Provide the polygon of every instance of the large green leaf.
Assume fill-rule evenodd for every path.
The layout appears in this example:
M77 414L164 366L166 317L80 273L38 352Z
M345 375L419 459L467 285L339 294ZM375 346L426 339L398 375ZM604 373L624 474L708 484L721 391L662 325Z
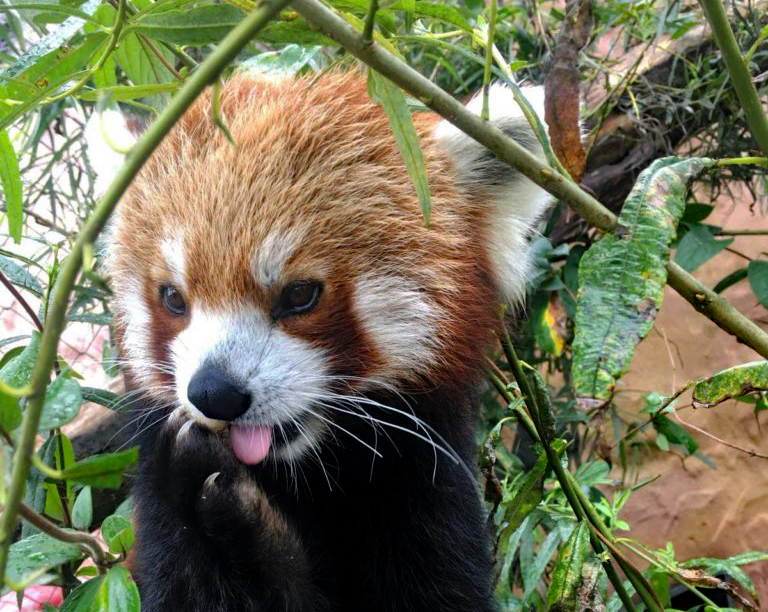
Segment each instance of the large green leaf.
M62 542L48 535L40 533L30 536L11 545L9 553L6 575L7 579L16 584L22 584L43 572L56 567L66 562L78 559L83 555L77 545Z
M78 382L62 373L49 386L46 391L43 409L38 430L43 431L60 427L73 419L78 413L83 400Z
M552 571L552 575L547 594L547 605L551 608L557 604L558 610L575 612L578 608L576 598L576 593L581 581L583 568L589 545L589 528L586 521L580 521L559 553Z
M5 213L7 217L9 234L16 243L20 242L22 226L22 186L17 156L6 130L0 130L0 186L2 186L5 206Z
M431 199L423 154L407 102L403 93L397 86L374 70L370 70L368 74L368 85L369 93L374 100L381 104L388 118L394 137L410 178L416 191L425 224L428 226L431 212Z
M580 407L586 409L603 405L611 399L616 380L626 371L638 343L649 331L661 305L671 242L675 239L677 224L683 212L687 181L714 163L711 159L670 157L657 160L639 176L621 211L615 231L592 246L581 259L579 270L579 289L573 348L573 383Z
M76 462L64 471L64 476L67 480L71 480L91 486L109 488L119 488L123 474L126 468L136 462L138 455L138 448L132 448L121 452L94 455Z
M700 407L712 407L730 398L742 395L755 390L768 390L768 361L758 361L735 366L722 371L706 379L697 381L694 387L692 398L694 405Z
M545 453L541 453L521 484L516 490L512 499L505 504L504 527L499 537L500 549L500 556L504 556L505 552L504 548L510 537L517 529L528 515L536 508L543 496L543 484L547 466L547 458Z
M410 9L415 16L441 20L446 22L468 32L472 32L472 27L456 8L447 4L416 1ZM406 10L408 2L398 1L388 6L388 10Z
M192 9L174 10L148 15L140 20L132 29L136 32L145 35L149 38L177 45L201 45L217 43L234 27L244 18L245 13L240 9L227 4L216 4L200 6Z
M82 584L74 589L62 606L59 612L140 612L140 602L138 590L129 573L125 568L117 566L109 569L107 573Z

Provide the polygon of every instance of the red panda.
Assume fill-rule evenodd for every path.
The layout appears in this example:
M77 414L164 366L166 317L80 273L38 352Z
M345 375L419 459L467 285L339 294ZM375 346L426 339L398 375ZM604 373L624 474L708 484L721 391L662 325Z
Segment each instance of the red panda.
M490 341L499 297L517 302L524 294L528 267L527 240L547 205L547 194L451 125L425 113L414 117L424 154L432 201L430 227L425 226L412 185L383 110L369 98L358 74L333 73L313 78L270 80L238 75L222 86L219 105L235 145L211 121L210 97L199 99L158 147L117 207L107 240L104 263L113 283L116 332L127 379L157 419L144 438L133 506L138 536L133 565L144 611L393 611L492 612L490 540L471 470L475 451L475 400L482 356ZM491 121L538 155L542 150L508 89L494 85L490 93ZM531 88L526 95L542 116L543 91ZM479 113L481 96L468 105Z

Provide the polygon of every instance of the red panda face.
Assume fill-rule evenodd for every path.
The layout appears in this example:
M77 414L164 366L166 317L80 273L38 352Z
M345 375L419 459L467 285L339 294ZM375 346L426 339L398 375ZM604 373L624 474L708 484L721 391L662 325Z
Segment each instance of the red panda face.
M433 211L430 227L425 229L416 197L382 109L370 101L358 76L334 74L314 80L271 82L242 77L225 84L221 96L222 113L236 144L232 146L211 122L209 99L199 100L156 151L117 208L105 259L116 294L114 307L121 350L135 384L160 401L174 405L211 428L230 420L235 451L235 430L247 438L241 459L255 464L269 449L269 433L287 427L295 440L271 453L291 457L316 444L333 423L327 408L340 398L377 390L404 392L466 384L476 373L493 324L495 303L502 284L499 260L523 279L527 265L524 247L529 225L539 214L545 200L509 168L509 185L501 180L497 164L479 145L457 141L448 127L436 132L431 117L416 118L429 174ZM519 214L505 213L491 201L502 197ZM515 282L512 292L521 292L523 282ZM483 171L494 178L483 186ZM473 177L462 176L469 167Z

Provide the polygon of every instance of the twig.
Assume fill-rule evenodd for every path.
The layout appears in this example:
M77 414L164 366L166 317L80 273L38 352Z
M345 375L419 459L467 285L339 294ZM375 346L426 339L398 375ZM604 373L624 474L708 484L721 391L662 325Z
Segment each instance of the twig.
M378 7L378 0L369 0L369 5L368 10L364 24L362 35L362 39L365 44L371 44L373 41L373 31L375 24L375 18Z
M513 166L534 182L570 205L578 214L603 231L613 231L617 217L572 181L544 163L492 124L466 110L462 104L375 42L364 44L359 31L318 0L295 0L293 6L313 26L342 45L345 49L382 74L494 153L498 158ZM768 334L732 306L723 298L706 287L673 261L667 267L669 284L698 310L727 332L737 337L764 357L768 358Z
M484 121L488 121L490 117L489 98L491 71L493 64L493 52L495 36L495 31L497 8L497 0L490 0L488 23L487 27L485 57L483 80L483 102L482 106L481 117Z
M753 449L747 449L728 442L718 437L711 433L685 421L681 418L676 410L674 410L674 416L682 425L706 436L715 441L728 447L754 457L768 459L768 454L764 454L756 451Z
M98 539L85 532L74 530L64 530L50 521L22 502L19 505L19 513L21 517L42 532L60 541L70 543L77 544L84 548L86 553L91 557L96 565L101 569L108 567L110 563Z
M764 236L768 235L768 228L749 228L745 229L721 229L716 232L716 235L731 236Z
M42 332L43 328L42 323L38 316L15 286L10 282L4 274L0 270L0 284L1 282L19 303L32 320L38 330Z
M179 90L159 117L144 133L127 157L121 169L84 225L61 269L52 294L31 383L32 392L29 397L18 439L18 443L14 458L10 485L7 491L6 504L0 525L0 577L5 575L9 548L25 484L51 369L55 360L58 339L63 329L66 310L70 293L81 267L85 245L92 244L106 223L117 202L150 155L181 116L208 84L213 82L239 52L290 0L266 0L240 22L222 41Z
M733 33L724 8L720 0L698 0L712 29L715 40L722 53L732 85L737 96L743 108L745 119L753 136L764 154L768 155L768 117L764 111L758 95Z

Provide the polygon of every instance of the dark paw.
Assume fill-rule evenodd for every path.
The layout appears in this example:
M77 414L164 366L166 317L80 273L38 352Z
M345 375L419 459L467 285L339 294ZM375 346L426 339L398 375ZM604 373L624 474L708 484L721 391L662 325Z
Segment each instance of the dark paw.
M215 502L232 506L235 499L231 483L247 481L246 467L237 461L224 434L211 431L193 422L183 415L174 412L169 417L156 441L156 461L155 482L157 493L166 499L183 517L192 518L198 512L201 501L207 506L215 497ZM202 496L206 496L207 500L202 500Z

